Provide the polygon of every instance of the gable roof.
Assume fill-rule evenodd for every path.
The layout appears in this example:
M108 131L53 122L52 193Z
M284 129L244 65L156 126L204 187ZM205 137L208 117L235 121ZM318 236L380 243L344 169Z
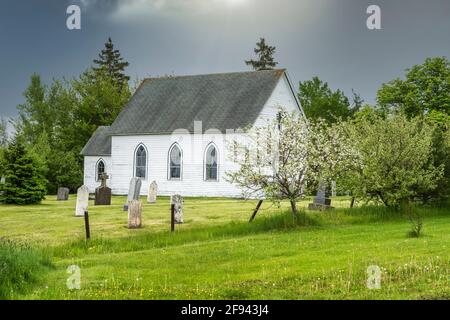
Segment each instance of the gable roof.
M110 126L99 126L87 143L81 152L81 155L86 156L111 156L111 141Z
M227 129L243 128L254 123L274 90L280 79L285 73L285 69L277 70L186 76L145 79L141 85L110 128L110 135L163 134L169 134L178 129L185 129L193 133L194 127L194 121L202 121L202 130L217 129L223 132Z

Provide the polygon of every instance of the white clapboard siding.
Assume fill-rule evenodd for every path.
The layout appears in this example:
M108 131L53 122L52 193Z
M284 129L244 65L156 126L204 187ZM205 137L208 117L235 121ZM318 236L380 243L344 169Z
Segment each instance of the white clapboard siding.
M255 122L254 126L258 127L261 126L265 126L267 122L277 118L280 107L289 113L296 112L300 112L297 102L296 98L293 93L291 87L290 89L289 81L286 74L281 78L276 87L274 91L261 112L258 118Z
M97 163L102 159L105 165L105 170L111 178L112 167L111 156L84 156L84 183L89 189L89 193L94 193L96 188L101 185L101 181L97 181ZM107 180L107 186L111 187L111 180Z
M230 152L225 141L233 140L235 136L230 137L218 132L207 132L203 135L199 134L193 135L182 131L169 135L112 136L112 157L102 157L105 161L110 179L108 183L114 195L124 195L128 193L130 179L134 176L134 162L135 152L139 145L143 144L147 151L147 177L143 180L141 194L146 195L151 182L156 181L158 185L158 195L167 195L180 194L184 196L229 197L239 197L243 194L237 187L226 181L226 172L236 169L236 164L230 160ZM267 124L267 120L276 119L279 108L283 108L289 112L300 112L286 75L284 75L280 80L274 91L264 107L254 125L263 126ZM204 181L204 158L206 149L210 143L215 143L219 156L218 182ZM174 143L178 143L183 153L182 166L182 179L178 181L172 181L168 179L168 162L169 150ZM96 164L100 157L85 157L85 183L92 192L99 183L95 181Z

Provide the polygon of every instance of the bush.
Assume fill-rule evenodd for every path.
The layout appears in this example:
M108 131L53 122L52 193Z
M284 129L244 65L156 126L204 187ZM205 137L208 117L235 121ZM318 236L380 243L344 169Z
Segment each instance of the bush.
M403 201L410 199L414 200L422 198L423 194L434 192L438 187L444 173L444 165L440 163L433 164L433 134L435 127L427 122L422 118L409 119L402 113L395 114L384 117L374 112L360 113L354 120L344 124L354 148L359 156L353 169L346 171L343 175L341 182L342 187L350 190L355 197L370 201L380 201L387 206L399 207Z
M45 198L46 190L45 186L46 182L43 173L42 164L27 151L24 144L19 137L16 137L9 145L4 154L5 168L5 176L6 180L5 184L0 185L0 201L9 204L34 204L39 203Z
M38 281L40 272L44 271L46 267L50 266L50 260L45 256L37 252L28 246L27 245L15 243L7 240L0 239L0 299L9 299L13 297L18 293L23 293L29 286Z

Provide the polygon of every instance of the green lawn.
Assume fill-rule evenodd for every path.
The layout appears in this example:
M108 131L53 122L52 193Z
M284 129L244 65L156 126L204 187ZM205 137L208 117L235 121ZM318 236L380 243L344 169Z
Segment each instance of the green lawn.
M39 282L24 293L14 293L12 298L23 299L445 299L450 299L449 275L450 265L450 209L419 209L424 218L424 235L420 238L408 238L409 223L402 215L379 207L348 209L349 201L345 198L334 199L335 210L321 213L307 211L300 225L295 225L286 210L289 206L284 203L281 209L265 203L253 224L246 223L257 202L244 200L189 198L185 199L185 222L173 235L169 231L169 198L159 198L156 205L145 204L143 210L144 228L137 230L126 229L127 214L121 210L126 197L113 197L113 205L108 207L90 207L92 241L84 242L84 219L74 218L75 196L66 202L57 202L52 195L40 205L20 207L0 205L0 237L18 241L25 241L51 257L54 266L42 272ZM81 267L81 290L70 291L66 288L67 268L70 264ZM367 269L371 265L378 265L382 270L381 290L370 290L366 287ZM299 202L299 207L306 208L308 201Z

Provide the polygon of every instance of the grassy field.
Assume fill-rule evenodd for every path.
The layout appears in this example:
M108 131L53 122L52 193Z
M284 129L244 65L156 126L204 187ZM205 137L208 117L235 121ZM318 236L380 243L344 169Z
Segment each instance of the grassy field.
M0 205L0 237L19 242L25 242L50 260L52 264L39 272L39 280L25 291L13 290L10 298L19 299L450 299L450 293L450 208L418 209L424 218L424 235L420 238L408 238L409 222L401 214L379 207L364 207L348 210L349 200L345 198L334 199L335 210L321 213L306 211L300 222L294 223L284 203L281 209L265 203L253 224L246 222L257 202L228 199L185 198L185 222L173 235L169 231L169 199L161 197L155 205L145 204L143 210L144 228L137 230L126 229L127 214L121 210L126 197L113 197L113 205L109 207L90 206L92 241L84 242L84 220L74 217L75 195L68 202L57 202L52 195L40 205L20 207ZM371 265L377 265L382 269L381 290L368 290L366 269ZM71 264L81 267L81 290L68 290L66 286L67 269ZM299 202L299 207L306 208L309 200Z

